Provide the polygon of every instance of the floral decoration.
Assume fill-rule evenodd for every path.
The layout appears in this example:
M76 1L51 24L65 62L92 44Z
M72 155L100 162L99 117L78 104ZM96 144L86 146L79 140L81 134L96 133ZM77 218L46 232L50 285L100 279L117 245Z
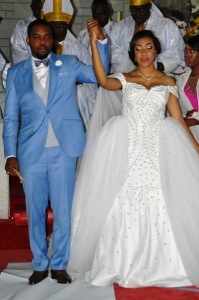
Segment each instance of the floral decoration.
M198 35L199 33L199 0L196 0L196 4L192 4L191 11L191 16L189 22L183 21L177 21L176 23L180 30L185 40L187 40L193 36Z

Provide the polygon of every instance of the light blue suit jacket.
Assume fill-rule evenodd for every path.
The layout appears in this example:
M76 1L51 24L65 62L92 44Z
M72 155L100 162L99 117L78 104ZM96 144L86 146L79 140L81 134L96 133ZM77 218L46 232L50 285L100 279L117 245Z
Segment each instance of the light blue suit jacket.
M56 55L51 53L49 66L50 74L50 80L47 107L39 96L34 90L33 81L32 59L30 58L15 65L8 70L5 105L3 137L4 143L4 151L5 157L12 155L18 156L19 164L30 165L38 161L42 153L45 146L47 137L49 119L51 123L55 134L61 148L66 155L72 157L76 157L82 155L85 145L85 134L76 103L76 83L96 83L96 79L92 67L81 63L75 56L63 55ZM98 47L106 72L108 69L109 60L108 51L108 44L102 44L98 43ZM19 131L19 115L21 115L21 126Z

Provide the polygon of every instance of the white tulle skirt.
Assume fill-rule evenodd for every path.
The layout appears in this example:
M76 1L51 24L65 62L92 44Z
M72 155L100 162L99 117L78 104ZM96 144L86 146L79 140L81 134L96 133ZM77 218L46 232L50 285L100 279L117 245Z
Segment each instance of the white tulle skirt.
M128 173L128 139L127 120L122 116L114 116L100 130L100 126L94 126L89 138L76 186L72 216L72 234L71 255L68 268L77 272L86 273L86 279L95 285L106 285L116 282L125 287L146 286L154 285L159 286L180 286L192 284L199 285L199 235L198 231L199 225L199 157L179 123L171 118L165 118L160 125L160 172L161 184L159 200L155 202L143 211L140 209L147 197L132 207L128 207L126 212L117 198L122 195L122 188ZM125 214L130 212L131 222L127 224ZM140 244L139 233L143 238ZM118 225L121 218L123 226ZM131 233L131 237L128 236L128 229ZM130 198L135 199L133 193ZM157 217L161 211L161 218ZM117 221L114 225L114 217Z

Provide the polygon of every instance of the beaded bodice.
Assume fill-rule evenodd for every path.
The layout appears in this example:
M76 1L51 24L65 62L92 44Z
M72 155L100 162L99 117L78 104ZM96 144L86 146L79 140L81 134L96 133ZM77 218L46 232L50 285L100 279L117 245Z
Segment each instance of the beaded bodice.
M121 73L115 76L122 82L123 104L123 116L127 119L128 125L128 140L129 162L129 167L130 167L128 176L129 180L126 181L126 184L134 189L141 189L139 188L148 189L160 187L159 168L159 143L160 125L165 117L165 111L170 92L177 95L177 88L172 86L165 86L161 85L152 87L149 89L139 84L126 82L125 78Z

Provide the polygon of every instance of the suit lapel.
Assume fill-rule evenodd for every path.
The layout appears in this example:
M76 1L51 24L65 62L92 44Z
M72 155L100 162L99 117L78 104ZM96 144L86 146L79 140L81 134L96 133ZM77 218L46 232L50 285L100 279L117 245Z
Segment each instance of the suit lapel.
M32 61L31 57L25 61L22 72L23 72L24 84L23 83L24 94L32 94L31 100L32 98L33 100L34 101L38 101L39 105L43 107L44 105L43 101L34 89L33 71L32 66Z
M59 75L58 75L60 71L60 66L57 66L56 63L57 59L58 60L56 55L52 53L51 52L50 64L49 62L50 76L49 84L48 101L48 106L51 106L53 104L53 100L56 98L52 95L54 95L58 92L57 91L56 89Z
M24 90L31 91L31 92L34 91L33 82L33 77L32 62L31 58L30 58L26 60L24 64L23 68L22 72L23 71L24 84L23 86Z
M53 104L53 100L56 98L52 96L57 93L56 89L60 70L60 66L55 65L57 60L58 60L57 56L55 54L51 53L51 55L49 65L50 74L48 79L46 89L49 85L49 90L44 92L45 96L49 98L48 99L47 105L50 106ZM24 78L24 87L25 92L30 93L34 93L34 99L37 99L40 103L41 106L45 106L41 98L34 89L33 73L32 66L32 61L31 56L30 58L26 60L23 68Z

